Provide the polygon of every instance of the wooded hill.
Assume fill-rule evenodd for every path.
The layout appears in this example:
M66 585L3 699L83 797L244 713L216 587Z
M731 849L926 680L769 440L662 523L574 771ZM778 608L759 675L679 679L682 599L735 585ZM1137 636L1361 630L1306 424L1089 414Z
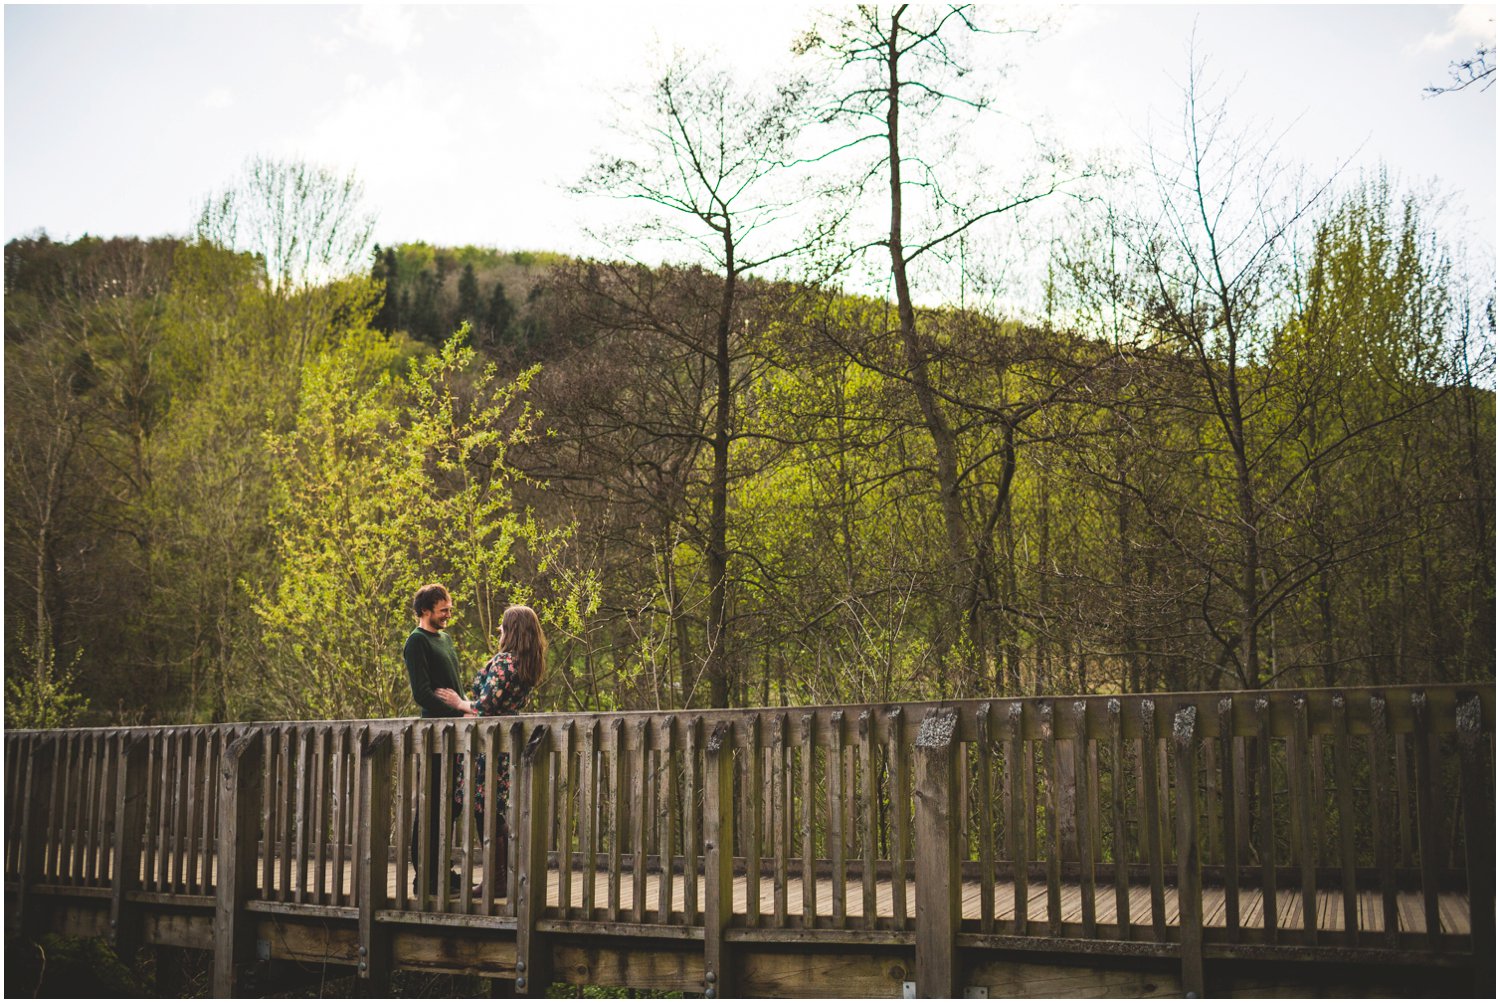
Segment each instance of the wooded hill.
M539 705L588 709L1491 679L1494 662L1492 300L1476 308L1457 296L1415 210L1374 185L1356 191L1321 219L1311 254L1290 277L1296 305L1245 337L1231 365L1211 312L1100 284L1082 255L1058 263L1072 304L1068 325L1018 322L971 309L919 309L927 376L958 474L945 494L932 427L890 303L814 284L742 279L722 341L723 278L709 271L410 245L375 251L368 275L322 283L275 282L261 260L193 240L16 239L5 247L6 725L405 715L411 710L399 656L411 592L429 579L449 583L461 614L453 626L466 668L479 667L505 604L528 600L540 608L554 648ZM723 526L722 625L715 631L713 533Z

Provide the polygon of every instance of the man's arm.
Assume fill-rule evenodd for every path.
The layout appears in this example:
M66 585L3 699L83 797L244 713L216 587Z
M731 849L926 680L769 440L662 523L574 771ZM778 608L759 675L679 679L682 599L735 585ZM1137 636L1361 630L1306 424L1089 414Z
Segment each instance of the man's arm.
M413 697L416 703L430 715L438 717L461 716L461 712L455 710L440 700L433 691L428 665L430 647L413 636L408 638L403 651L403 657Z

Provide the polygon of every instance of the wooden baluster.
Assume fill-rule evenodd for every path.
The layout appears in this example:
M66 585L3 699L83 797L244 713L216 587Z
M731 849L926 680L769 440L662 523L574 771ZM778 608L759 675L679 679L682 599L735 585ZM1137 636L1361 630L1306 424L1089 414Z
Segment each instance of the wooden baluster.
M1074 736L1072 740L1074 764L1086 771L1083 797L1074 793L1079 840L1081 915L1085 938L1095 939L1097 935L1095 862L1099 855L1095 834L1093 793L1089 789L1088 778L1097 772L1089 769L1091 744L1087 732L1087 703L1078 699L1072 705Z
M789 867L791 835L792 797L788 715L783 712L776 715L773 726L773 762L772 773L773 831L775 862L773 884L773 922L776 928L787 928Z
M214 955L213 988L215 996L222 998L241 995L236 983L239 968L253 956L256 923L245 907L253 891L257 848L257 807L262 779L261 760L266 743L252 732L233 742L224 754L218 830L220 853L214 923Z
M367 725L359 729L357 743L359 761L354 771L354 784L361 790L360 811L355 821L354 856L359 865L353 896L358 902L359 959L358 980L367 998L389 995L392 965L390 932L375 921L376 913L387 908L390 834L392 830L391 781L394 740L390 732L374 734ZM397 860L398 887L404 884L405 860ZM335 832L335 842L342 843L342 830ZM342 884L342 875L339 871L338 882Z
M558 820L557 850L559 865L559 899L560 915L564 918L572 917L574 815L578 773L576 764L577 754L573 721L568 721L560 726L557 735L559 757L558 762L556 811Z
M1336 797L1339 820L1339 853L1343 899L1344 945L1357 946L1359 942L1359 897L1356 867L1357 861L1354 823L1352 770L1349 755L1349 732L1345 696L1341 693L1335 693L1332 698L1331 734L1330 739L1333 749Z
M703 726L701 716L695 716L689 721L683 758L685 766L683 804L684 915L685 925L698 925L699 913L699 862L702 845L699 820L702 783L699 765L703 750ZM732 854L732 844L728 852Z
M345 834L351 827L358 833L361 820L347 818L351 789L359 783L357 773L365 759L365 747L349 748L349 730L340 727L329 737L332 748L331 768L333 796L330 813L331 843L328 859L333 878L331 905L344 905ZM404 822L398 808L395 812L394 832L397 838L397 846L398 900L404 905L405 870L406 866ZM386 767L388 772L398 770L402 760L398 751L396 735L388 735L389 744ZM402 804L404 793L397 784L396 804ZM390 794L387 790L387 810L391 809ZM357 898L357 890L351 888L350 898ZM408 730L402 729L398 734L403 738Z
M1158 770L1158 743L1154 700L1145 699L1140 702L1141 744L1141 769L1140 780L1146 830L1146 840L1150 879L1150 894L1154 937L1159 942L1166 942L1164 867L1164 855L1160 820L1162 816Z
M634 848L635 852L632 919L637 923L644 923L647 895L647 847L648 791L654 787L651 771L650 752L650 739L647 718L637 720L635 728L637 742L638 768L636 772L633 805Z
M626 756L624 720L617 717L610 722L609 741L611 764L612 814L609 874L608 908L611 921L619 923L623 916L622 877L625 842L629 817L627 810Z
M599 725L597 719L591 719L583 728L581 758L580 809L580 848L582 852L582 920L594 919L598 846L598 825L599 805L596 761L599 745Z
M1271 718L1269 702L1265 697L1257 697L1253 705L1257 726L1260 819L1257 831L1262 872L1262 919L1267 943L1274 944L1277 939L1277 915L1278 911L1277 880L1274 847L1274 822L1275 818L1271 763Z
M1397 915L1394 849L1389 814L1391 810L1390 739L1386 700L1380 693L1370 696L1370 732L1368 740L1368 752L1371 764L1370 801L1370 821L1376 864L1380 877L1382 901L1382 938L1387 947L1395 947L1399 940Z
M274 837L277 807L275 795L276 789L274 767L279 728L269 727L259 733L259 739L262 745L260 760L262 773L260 789L262 799L258 877L259 897L268 901L273 898L274 883ZM220 767L220 777L227 768L228 749L226 745L225 758ZM226 796L221 779L217 783L220 788L221 812L223 800ZM222 845L222 833L220 833L220 857L226 852ZM146 867L150 868L150 859L148 855Z
M1181 940L1182 988L1189 997L1204 996L1202 892L1200 856L1197 828L1198 819L1196 770L1194 755L1197 742L1196 707L1190 704L1178 710L1174 718L1173 739L1176 752L1177 782L1177 831L1179 932Z
M811 713L802 716L800 729L801 775L802 870L803 924L807 930L815 926L817 893L816 862L814 851L815 823L814 792L815 762L814 717Z
M1240 879L1239 875L1240 855L1239 849L1240 835L1237 807L1242 786L1236 774L1235 763L1242 760L1237 751L1238 739L1234 736L1233 701L1231 697L1222 697L1218 704L1218 714L1220 755L1223 846L1226 935L1230 943L1237 943L1240 939Z
M185 834L185 855L181 865L178 887L185 893L195 893L194 878L197 868L198 841L199 777L202 756L201 749L201 730L194 728L185 734L186 760L186 801L183 819Z
M734 766L732 724L728 720L718 722L708 740L706 759L707 782L704 794L705 910L703 919L705 960L704 995L709 998L737 994L724 936L732 921L734 881ZM698 737L700 719L695 719L692 735Z
M1413 836L1411 824L1410 765L1408 751L1409 734L1397 731L1392 734L1395 757L1396 803L1399 838L1399 848L1398 867L1409 868L1413 865Z
M891 831L893 922L897 930L907 929L908 924L907 863L909 856L908 821L911 802L910 783L910 761L903 735L905 718L901 707L893 707L888 714L888 745L890 772L892 824Z
M496 870L506 867L508 862L500 854L500 830L503 820L498 804L500 776L499 763L502 747L502 726L496 722L489 722L480 735L480 746L483 750L485 765L482 774L476 774L475 783L481 785L485 793L483 810L480 819L483 854L482 904L481 914L495 915L501 886L501 876ZM506 880L506 892L510 892L510 882ZM466 813L472 816L472 810L466 807Z
M460 873L459 914L468 915L473 912L472 888L474 884L474 828L472 821L476 779L475 761L478 751L477 740L477 719L462 719L457 726L456 741L463 759L462 774L464 801L455 821L461 832L462 864Z
M417 891L415 909L426 912L430 909L429 898L433 891L428 873L428 864L436 850L432 843L430 828L431 813L437 809L432 803L430 774L433 767L432 742L432 727L424 720L414 737L416 741L416 766L417 784L414 796L414 807L419 821L415 837L418 849L416 872L414 880Z
M519 825L519 871L515 893L517 908L516 991L543 998L552 982L550 945L537 933L537 925L547 909L548 871L548 832L547 795L551 787L551 735L546 725L537 725L529 737L517 771L521 800L517 814Z
M1411 702L1414 722L1412 740L1415 753L1419 861L1424 907L1424 923L1428 944L1432 950L1439 950L1440 931L1438 901L1439 894L1438 883L1442 863L1440 854L1437 816L1442 802L1439 786L1440 781L1433 767L1428 702L1424 691L1412 693Z
M1299 694L1292 699L1293 721L1292 740L1288 743L1287 766L1291 799L1293 805L1294 837L1301 874L1302 910L1302 941L1309 945L1318 943L1316 871L1317 856L1313 825L1313 795L1310 766L1311 748L1306 698Z
M1127 840L1126 801L1127 764L1122 723L1122 706L1118 697L1110 697L1106 704L1107 726L1111 744L1112 775L1111 780L1111 807L1112 811L1114 874L1116 905L1117 939L1129 941L1132 937L1129 880L1129 864L1131 857Z
M1057 739L1054 728L1054 702L1044 701L1037 706L1041 736L1045 777L1044 822L1046 834L1046 869L1048 932L1051 937L1061 937L1061 863L1064 853L1064 837L1060 820L1064 808ZM1067 814L1073 814L1069 802Z
M663 774L661 790L661 834L658 848L661 868L656 922L662 924L670 924L673 900L673 859L674 839L678 825L678 773L680 752L677 738L676 717L669 717L661 724L665 735L659 735L660 759Z
M513 721L507 732L508 754L508 768L512 794L507 806L508 837L506 855L508 907L509 916L519 917L518 881L522 860L518 835L521 825L521 806L516 794L519 771L522 763L525 733L524 725L519 721Z
M329 904L328 887L327 851L329 841L329 804L330 792L328 783L330 731L327 726L316 726L313 730L312 835L313 858L312 871L313 883L312 902L319 904ZM333 838L341 841L343 835L335 830Z
M295 856L293 901L300 904L305 900L307 882L308 846L310 825L309 796L311 757L311 727L301 727L295 743L296 753L295 777L294 838Z
M1029 931L1029 830L1034 829L1034 816L1027 813L1030 803L1027 797L1023 765L1030 752L1024 736L1023 702L1013 701L1006 712L1009 743L1006 769L1011 778L1010 824L1008 828L1009 850L1013 865L1014 934L1025 937Z
M957 712L933 710L924 718L915 745L916 795L916 893L917 897L916 964L917 995L924 998L955 998L960 994L956 938L960 927L962 882L959 867L956 785Z
M439 802L436 808L439 819L437 838L440 844L434 848L438 855L436 875L437 912L448 913L453 903L449 876L452 871L453 841L453 794L456 786L454 770L456 766L455 727L453 719L447 719L438 727L438 741L441 752L439 767L440 785L438 789Z
M279 780L276 797L281 806L279 834L279 875L278 900L284 902L289 901L291 888L294 821L293 804L292 751L295 746L296 728L288 727L281 732L278 765Z
M761 910L761 877L765 834L763 830L763 807L768 807L773 799L766 796L763 767L764 753L759 715L750 718L747 723L748 733L743 755L743 789L747 796L742 817L744 826L747 830L744 839L746 854L746 926L752 928L759 926Z
M54 877L62 874L66 844L66 783L68 768L66 736L47 736L37 740L46 742L53 750L46 787L35 789L47 791L48 806L45 825L46 839L38 844L41 848L41 865L36 878Z
M829 726L830 731L825 763L829 827L827 831L827 845L831 861L831 883L832 923L835 928L843 928L847 921L847 882L845 852L846 831L844 815L843 776L844 745L843 740L843 711L835 711L830 715Z
M1464 829L1466 885L1470 910L1470 949L1474 962L1474 997L1483 999L1495 997L1495 844L1494 763L1483 730L1483 708L1480 696L1459 694L1456 720Z
M862 807L863 823L860 842L862 853L861 865L863 916L865 929L872 930L876 928L876 882L877 806L880 796L876 775L871 711L863 710L858 720L858 769L862 784ZM758 879L758 868L755 873Z
M409 836L411 826L414 792L411 756L414 724L405 724L393 735L393 771L395 775L393 814L393 834L396 844L394 868L396 872L394 908L403 911L408 908L407 877L410 853Z
M13 933L24 931L28 933L38 929L35 886L45 878L50 812L43 813L41 792L53 789L53 782L58 772L57 764L61 742L54 738L37 737L32 742L26 766L25 793L22 804L22 843L20 851L19 881L15 911L19 929Z

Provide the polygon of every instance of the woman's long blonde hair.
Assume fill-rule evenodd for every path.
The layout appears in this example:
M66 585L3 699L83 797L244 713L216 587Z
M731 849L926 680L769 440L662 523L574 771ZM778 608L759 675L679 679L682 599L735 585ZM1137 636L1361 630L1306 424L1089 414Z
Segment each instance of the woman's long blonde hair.
M540 683L545 673L548 643L536 613L531 607L523 605L512 605L503 612L501 624L503 631L500 650L511 654L515 668L528 689L533 689Z

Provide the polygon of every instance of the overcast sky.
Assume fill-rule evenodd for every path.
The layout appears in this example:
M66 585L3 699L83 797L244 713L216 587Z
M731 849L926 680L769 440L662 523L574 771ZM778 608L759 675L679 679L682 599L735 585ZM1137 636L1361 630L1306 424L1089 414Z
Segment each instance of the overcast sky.
M228 185L250 155L302 158L359 175L378 220L376 239L584 252L594 251L581 229L600 209L564 191L610 143L611 94L644 80L654 51L718 49L744 75L765 75L788 63L788 43L809 21L803 7L695 6L327 7L7 6L5 10L5 238L46 230L51 236L184 234L205 194ZM1452 195L1447 231L1494 258L1496 89L1425 98L1422 87L1446 80L1448 63L1494 40L1494 6L1213 6L1056 8L1053 27L1040 39L1000 47L1012 65L1001 100L1078 149L1116 151L1123 161L1139 157L1147 130L1176 127L1195 25L1197 51L1233 90L1232 109L1247 125L1287 131L1281 152L1323 174L1352 157L1351 171L1387 164L1403 181Z

